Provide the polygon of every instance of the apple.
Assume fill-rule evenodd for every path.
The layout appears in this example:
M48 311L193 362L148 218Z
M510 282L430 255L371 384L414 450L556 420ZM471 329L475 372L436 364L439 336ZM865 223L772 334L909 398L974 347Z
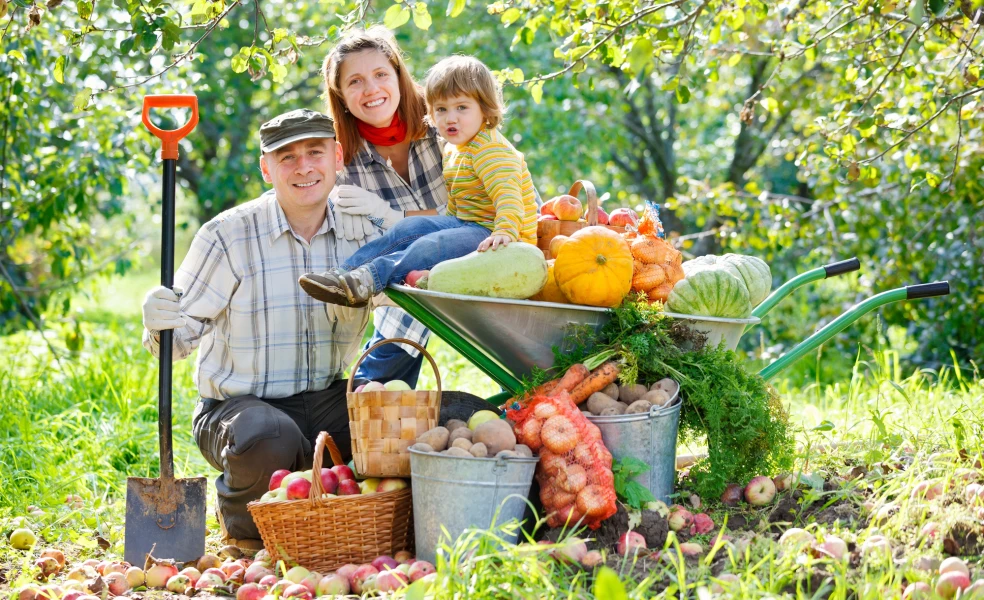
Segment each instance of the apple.
M221 559L217 556L212 554L204 554L198 559L196 566L199 571L203 573L207 570L213 568L219 568L222 563ZM280 484L278 483L278 489ZM288 470L287 474L289 474Z
M305 578L309 576L311 571L301 566L294 566L288 570L284 577L285 580L295 584L300 584Z
M960 591L964 590L970 586L970 580L967 574L957 571L949 571L941 575L936 584L936 593L940 596L947 599L952 598Z
M580 560L582 565L587 568L594 568L604 564L604 558L600 551L593 550L586 553L584 557Z
M44 558L49 557L55 559L59 566L59 568L63 568L65 565L65 558L64 553L60 550L53 548L48 548L43 550L39 556L39 558Z
M33 531L27 528L20 528L15 530L10 534L9 541L12 548L19 550L29 550L36 544L37 538Z
M538 217L538 221L558 221L559 219L555 216L551 214L542 214L540 215L542 216Z
M419 280L424 277L429 276L429 270L414 270L406 275L405 281L406 285L413 287L417 287Z
M793 528L787 530L782 534L779 540L780 546L787 547L796 550L813 543L815 539L814 535L801 528Z
M772 478L776 488L779 492L789 489L793 488L793 476L789 473L783 473Z
M145 585L145 573L141 568L134 566L127 569L125 576L132 589Z
M355 388L354 392L357 393L364 391L364 387L365 388L367 384L360 384L359 386Z
M383 478L379 483L375 491L380 493L385 492L405 489L409 486L405 479L397 478Z
M197 569L193 567L187 567L178 573L188 577L191 581L193 585L196 583L201 576L201 572Z
M861 556L878 555L888 558L892 557L892 549L890 541L882 535L875 535L868 538L861 546Z
M104 583L112 596L121 596L131 589L131 587L123 573L113 572L104 577Z
M408 576L410 581L414 582L426 576L436 572L434 565L429 562L417 560L411 564Z
M248 584L258 582L267 575L273 574L273 571L267 567L265 563L255 562L246 569L244 575L244 582Z
M263 576L258 583L260 586L268 590L272 588L280 579L274 574Z
M62 569L55 558L48 556L46 557L42 557L35 561L35 567L39 569L39 578L46 581L48 577L56 574Z
M358 483L362 494L368 494L376 492L378 486L382 480L379 478L368 478Z
M557 198L553 198L541 204L540 211L541 216L551 216L555 217L553 210Z
M981 496L980 495L984 487L977 483L969 483L964 490L964 497L966 501L972 504L976 503Z
M38 586L32 584L28 584L18 589L16 596L18 600L36 600L38 594L39 588Z
M363 593L363 587L367 579L378 575L378 569L373 566L368 564L365 564L358 567L352 574L350 580L351 591L359 595Z
M272 596L282 596L285 590L290 587L294 585L298 585L291 582L285 579L283 579L275 582L268 590L268 594Z
M697 557L701 555L703 551L702 545L692 542L687 542L680 544L680 549L682 553L685 557Z
M407 383L401 380L391 380L384 384L385 389L389 391L408 391L412 389Z
M926 500L930 500L934 499L942 494L942 484L938 483L933 483L929 481L920 481L912 490L910 494L911 499L925 498Z
M480 410L472 415L469 419L467 423L468 428L474 431L481 424L495 419L499 419L499 413L489 410Z
M218 576L223 582L226 582L228 578L226 573L220 568L213 567L208 569L202 573L203 576L207 574Z
M914 600L927 599L932 596L932 589L928 583L922 581L910 583L903 592L902 597L903 600Z
M299 472L292 472L287 475L281 479L280 488L285 490L290 484L292 482L299 479L304 479L303 473L298 471Z
M347 595L351 591L349 582L347 578L336 573L327 575L320 580L317 589L317 596L330 596Z
M716 581L712 582L711 590L713 593L722 594L725 592L725 586L730 587L734 584L738 583L740 579L736 574L730 573L721 573L716 577Z
M362 390L363 392L386 391L385 384L375 381L371 381L365 385Z
M353 479L341 480L335 493L340 496L351 495L357 495L361 494L361 490L357 482Z
M972 583L969 587L965 588L961 594L961 600L979 600L984 598L984 579L978 579Z
M272 473L268 489L271 491L275 490L279 488L283 479L291 473L288 469L278 469Z
M245 570L238 564L231 563L229 564L224 564L221 570L225 573L226 577L225 581L228 583L238 585L242 584L244 579Z
M166 589L171 592L185 595L188 591L193 589L192 582L188 576L180 574L176 574L169 578L166 584Z
M670 514L668 520L669 528L674 531L680 531L692 525L693 521L693 515L686 509L678 505L674 505L670 507Z
M346 579L350 581L351 579L351 575L358 569L359 565L349 563L344 565L340 567L336 570L335 574Z
M148 588L155 588L157 589L164 588L170 578L178 574L177 568L172 564L167 564L157 563L145 572L146 584Z
M726 505L731 506L736 505L741 501L743 494L743 489L740 485L732 483L728 483L721 497L721 502Z
M412 553L406 550L400 550L393 555L394 559L401 563L411 564L415 561Z
M576 221L582 217L584 210L580 201L573 196L565 194L554 198L551 211L560 221Z
M212 589L223 586L226 582L224 580L213 572L210 572L202 574L195 584L195 590L205 590ZM241 587L240 589L257 584L253 583L248 583ZM265 593L265 588L261 596Z
M628 208L617 208L609 214L608 223L610 226L621 227L625 227L630 225L634 226L638 224L638 215L632 210Z
M292 584L284 590L281 597L284 598L298 598L302 600L311 600L313 596L310 590L305 586L301 584Z
M320 480L325 493L332 494L336 491L338 484L338 476L328 468L321 468L320 476Z
M309 591L312 595L316 595L317 587L322 577L318 572L312 572L299 583L305 586Z
M266 594L266 590L255 583L247 583L239 588L236 593L236 600L261 600Z
M572 536L558 543L558 547L550 551L553 558L562 562L573 563L580 562L587 553L587 548L585 543L582 539Z
M761 475L752 478L743 491L746 502L754 506L764 506L772 502L777 492L776 487L771 478Z
M638 551L647 549L646 539L641 534L635 531L629 530L622 534L619 538L616 551L619 556L626 556L637 553Z
M711 518L706 513L701 513L693 515L693 524L690 531L692 535L696 535L708 533L714 529L714 524Z
M287 487L287 498L290 500L305 499L309 497L311 486L311 482L303 478L299 478L292 481Z
M609 225L609 216L601 206L597 207L598 225Z
M380 572L386 569L391 569L396 567L399 563L393 558L387 555L381 555L374 559L370 564Z
M61 599L62 600L78 600L86 596L85 592L81 590L66 590ZM89 596L90 598L94 598L94 596Z
M941 575L950 572L958 572L968 576L969 578L969 570L964 561L956 557L949 557L942 561L939 567L939 574Z
M826 535L823 542L814 546L815 556L827 556L837 560L841 560L848 555L848 547L845 541L839 537L834 535Z
M346 465L334 465L330 470L335 473L338 479L339 483L346 480L356 480L355 474L352 468Z
M934 522L928 522L923 525L920 531L920 537L927 538L931 540L935 539L939 533L940 529L938 524Z
M409 580L405 574L395 569L389 569L381 572L376 579L376 590L380 592L394 592L406 586Z

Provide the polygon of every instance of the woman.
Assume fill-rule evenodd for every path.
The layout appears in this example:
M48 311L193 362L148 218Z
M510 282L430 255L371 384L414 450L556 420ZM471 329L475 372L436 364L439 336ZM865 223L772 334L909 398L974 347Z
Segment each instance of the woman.
M334 120L337 139L343 150L345 166L332 197L336 226L347 239L361 239L368 233L369 221L386 230L405 216L443 214L448 198L442 167L443 144L435 129L425 124L426 106L422 89L412 78L394 38L388 29L378 26L364 31L353 31L343 37L329 53L323 64L328 109ZM363 361L354 377L381 382L400 379L415 388L423 358L413 347L390 344L377 348ZM375 311L375 332L369 346L385 338L401 337L425 345L430 332L400 308L383 306Z

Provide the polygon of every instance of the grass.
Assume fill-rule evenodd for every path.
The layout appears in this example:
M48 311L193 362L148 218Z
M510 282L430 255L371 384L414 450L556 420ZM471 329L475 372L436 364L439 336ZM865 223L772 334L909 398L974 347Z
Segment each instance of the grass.
M898 598L905 583L933 578L913 565L919 557L944 557L948 551L977 553L970 561L975 577L984 577L979 563L984 533L974 507L962 499L963 477L984 481L973 461L984 452L984 387L978 374L955 367L906 373L893 346L876 346L856 362L850 380L817 381L799 388L788 379L776 382L798 431L797 474L804 482L796 496L783 495L790 512L780 514L777 507L730 509L707 497L702 502L718 528L744 521L745 525L726 530L732 541L715 545L717 532L693 537L706 551L700 559L682 559L677 540L670 538L660 560L608 558L608 570L592 573L546 558L544 547L502 544L503 529L471 533L449 549L438 566L441 584L434 597L589 598L708 597L723 572L739 576L728 593L742 597ZM127 476L153 476L157 474L156 361L140 346L139 297L157 278L153 275L117 281L104 296L82 304L83 350L56 364L37 333L25 332L0 338L0 391L4 415L0 422L0 530L9 532L18 517L25 517L44 540L37 548L55 544L68 552L71 561L92 556L122 556L123 493ZM191 380L193 361L182 361L174 370L174 445L177 476L216 475L203 460L191 436L191 415L197 396ZM856 549L873 535L886 535L894 547L893 560L855 554L848 563L783 549L777 542L779 531L793 525L805 528L818 539L838 534ZM438 339L429 346L440 368L445 387L488 396L499 388ZM0 596L31 580L32 555L0 542ZM944 484L944 494L930 500L912 496L914 485L925 480ZM857 517L849 523L820 523L817 516L838 507ZM926 522L934 523L941 533L932 540L919 533ZM209 516L209 546L218 544L216 522ZM83 497L81 508L69 507L63 500L71 493ZM420 384L431 388L434 376L424 366ZM64 345L58 335L50 335L54 345ZM687 497L684 478L679 502Z

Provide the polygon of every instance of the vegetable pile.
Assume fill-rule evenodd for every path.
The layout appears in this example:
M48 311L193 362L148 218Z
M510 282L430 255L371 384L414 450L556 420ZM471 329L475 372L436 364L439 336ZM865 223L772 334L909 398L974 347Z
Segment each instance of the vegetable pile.
M735 254L727 254L723 256L708 255L683 263L682 268L686 277L673 288L668 297L666 307L671 312L686 314L733 318L744 318L749 316L754 308L767 297L771 289L771 270L765 262L755 257Z

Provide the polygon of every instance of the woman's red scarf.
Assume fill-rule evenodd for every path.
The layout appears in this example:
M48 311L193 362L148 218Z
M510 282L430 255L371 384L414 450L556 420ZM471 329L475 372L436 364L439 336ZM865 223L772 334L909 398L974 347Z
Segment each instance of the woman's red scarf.
M360 120L357 120L357 127L360 134L366 141L378 146L392 146L403 142L407 134L407 125L400 119L399 112L396 112L390 125L385 127L376 127L368 124Z

